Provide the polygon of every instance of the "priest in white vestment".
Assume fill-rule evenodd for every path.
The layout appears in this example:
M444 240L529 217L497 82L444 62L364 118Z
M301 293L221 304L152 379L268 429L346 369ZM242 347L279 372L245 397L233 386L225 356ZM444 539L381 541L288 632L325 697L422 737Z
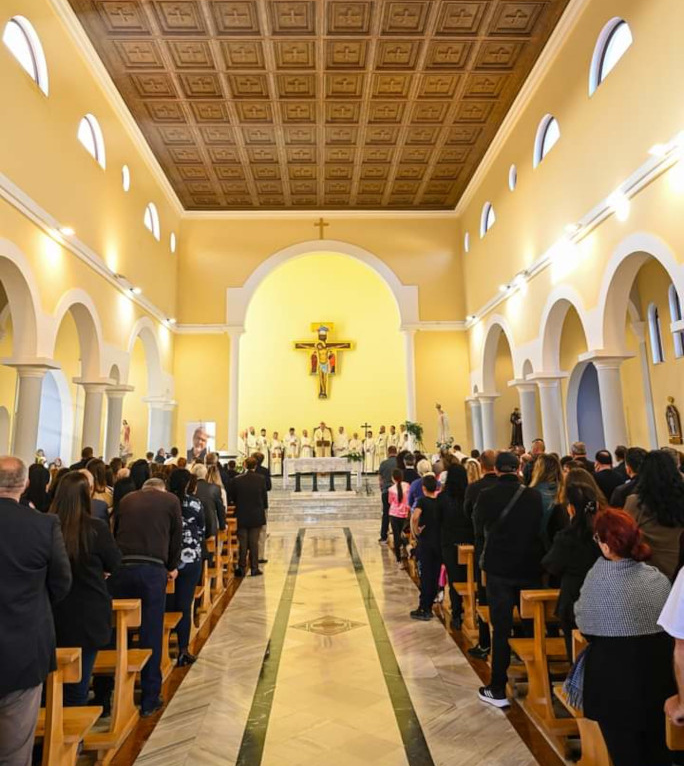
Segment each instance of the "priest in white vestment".
M378 469L380 464L387 458L388 440L388 436L385 425L381 425L375 441L375 460L376 470Z
M296 433L294 428L290 428L289 432L285 438L285 454L287 459L294 459L299 457L300 441Z
M343 426L340 426L334 440L334 456L339 457L344 457L348 454L349 444L349 440L346 434Z
M282 476L283 472L283 444L279 438L278 432L274 432L270 444L270 454L271 464L270 468L272 475L278 476Z
M412 445L411 438L406 428L405 424L401 424L399 437L400 441L400 445L399 447L400 451L412 451Z
M300 448L299 457L304 458L309 458L313 457L313 452L311 439L308 435L308 432L305 428L302 432L302 436L300 442Z
M348 454L352 453L356 453L361 454L363 450L363 442L358 438L358 433L354 433L353 438L349 440L348 445Z
M315 429L313 439L314 445L315 457L332 457L332 451L333 437L331 429L322 421L319 426Z
M371 431L367 431L363 444L364 462L364 473L374 473L377 469L375 459L375 449L376 447L375 440Z
M447 444L450 437L450 429L448 416L439 403L436 406L438 417L438 433L437 440L439 444Z
M387 439L387 444L388 448L392 446L396 447L398 451L400 448L400 436L396 431L396 427L391 424L389 433Z
M243 460L248 457L247 446L247 431L241 431L238 438L237 445L237 455L239 459Z
M271 469L270 458L269 438L268 440L266 429L262 428L258 437L257 438L257 451L264 455L264 465L270 469Z
M248 456L250 456L258 450L257 442L257 438L254 426L250 426L248 431L246 439L246 443Z

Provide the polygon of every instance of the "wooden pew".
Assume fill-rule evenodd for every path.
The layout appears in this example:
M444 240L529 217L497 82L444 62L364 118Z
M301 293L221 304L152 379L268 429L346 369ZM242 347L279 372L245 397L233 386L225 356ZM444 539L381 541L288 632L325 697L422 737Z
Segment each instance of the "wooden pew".
M581 757L576 766L613 766L609 755L598 723L584 717L582 710L573 707L569 703L561 685L554 685L554 693L577 722L580 737L581 751ZM575 630L573 634L573 660L576 660L580 652L586 647L587 643L579 631Z
M556 745L560 753L565 751L565 738L578 733L577 721L572 718L558 718L555 713L553 703L554 697L549 674L549 661L567 661L567 656L564 638L547 638L547 620L552 620L560 591L553 589L521 591L520 614L523 619L533 619L534 633L532 638L509 638L511 648L525 664L528 682L528 694L520 704Z
M57 669L48 675L45 684L46 706L40 710L35 732L36 738L43 744L42 766L76 766L79 744L103 712L101 707L63 707L63 684L81 681L81 648L59 648L56 653L57 657Z
M128 642L128 631L141 625L141 603L139 599L114 599L113 604L113 614L116 636L116 649L99 651L93 671L95 675L114 675L114 685L111 720L108 730L89 733L84 739L84 750L96 752L96 766L105 766L110 763L116 753L138 722L139 712L134 700L136 677L150 658L152 653L150 649L130 649Z
M222 547L220 541L215 537L211 537L206 540L207 551L212 555L213 561L213 565L208 568L210 587L210 600L213 609L217 604L225 590L223 571L223 562Z
M166 680L173 670L175 663L171 656L170 648L172 632L176 627L182 618L182 613L175 611L166 611L164 617L164 623L162 645L162 652L161 669L163 682ZM168 579L167 584L166 592L168 596L175 593L175 580Z
M477 623L477 608L474 558L475 552L474 545L458 545L458 564L466 566L466 582L452 582L453 589L463 598L463 614L464 612L462 631L468 639L476 641L479 634Z

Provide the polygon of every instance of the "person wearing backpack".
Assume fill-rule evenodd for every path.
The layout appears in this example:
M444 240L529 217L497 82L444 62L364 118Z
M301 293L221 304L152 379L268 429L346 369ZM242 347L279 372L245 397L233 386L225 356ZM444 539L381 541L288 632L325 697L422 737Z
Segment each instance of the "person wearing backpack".
M521 590L540 588L541 562L544 551L540 535L543 513L542 497L536 489L525 487L518 478L519 458L511 452L501 452L497 457L495 467L498 483L480 493L473 516L477 549L482 550L481 568L486 574L486 586L492 632L492 670L490 684L479 688L479 699L498 708L508 707L509 702L506 696L507 672L510 662L510 647L508 642L513 624L513 610L520 600Z

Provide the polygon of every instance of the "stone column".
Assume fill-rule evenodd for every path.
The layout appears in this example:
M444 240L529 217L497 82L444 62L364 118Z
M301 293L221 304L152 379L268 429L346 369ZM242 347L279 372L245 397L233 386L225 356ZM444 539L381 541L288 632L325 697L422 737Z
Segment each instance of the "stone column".
M244 327L240 326L232 326L227 329L230 340L229 385L228 441L227 442L229 455L237 455L237 448L239 428L239 378L240 356L240 339L244 331Z
M509 382L509 386L513 386L517 388L519 394L522 423L522 432L524 446L529 450L534 439L539 437L537 417L536 398L537 387L535 383L522 380L514 380Z
M561 385L561 381L566 375L535 376L539 391L542 418L543 436L547 452L554 452L562 456L567 450L567 439L565 431L565 424Z
M404 336L405 350L405 368L407 387L407 409L406 416L408 421L415 421L417 416L416 411L416 385L415 362L415 344L414 342L416 330L409 328L402 328L402 332Z
M122 425L123 401L125 395L135 389L131 386L119 385L117 386L111 386L106 389L107 403L107 413L104 457L105 461L109 461L114 457L118 457L119 453L121 430Z
M496 427L494 413L494 404L499 395L495 394L491 395L479 394L477 398L480 404L481 416L482 440L482 448L485 450L498 448L496 436Z
M466 400L470 406L471 424L473 439L473 448L483 452L482 419L481 406L477 397L470 397Z
M615 357L593 358L592 362L597 370L605 443L604 447L612 453L617 445L628 445L628 440L620 372L620 367L625 358L630 357L621 356Z
M156 453L161 446L168 450L172 445L172 423L173 411L176 405L175 401L162 397L148 397L142 400L149 405L149 449Z
M653 403L653 395L650 374L650 370L647 344L646 339L647 326L646 322L632 322L632 328L639 342L638 351L641 373L647 424L649 436L649 445L650 449L658 449L657 425L655 411Z
M107 383L95 381L86 381L75 378L73 382L83 386L85 393L82 438L81 448L91 446L96 456L101 454L100 450L102 438L101 429L104 394L108 387Z
M43 377L52 366L43 364L7 364L15 367L17 372L17 385L13 426L12 454L20 458L29 465L34 462L38 434Z

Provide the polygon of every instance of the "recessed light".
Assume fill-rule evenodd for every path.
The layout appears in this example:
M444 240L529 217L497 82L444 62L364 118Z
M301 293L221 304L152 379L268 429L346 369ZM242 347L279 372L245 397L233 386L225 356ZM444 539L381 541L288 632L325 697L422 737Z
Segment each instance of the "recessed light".
M177 322L176 318L169 318L166 320L168 324L173 325L175 325Z
M669 146L667 144L657 143L649 149L649 155L660 158L665 157L669 150Z
M565 226L564 229L567 234L571 236L577 233L581 228L580 224L576 223L570 223Z
M499 286L499 291L503 293L503 292L507 292L509 289L509 285L505 284L503 284Z
M135 295L139 295L142 293L142 289L139 287L135 286L131 288L131 293Z
M59 231L63 236L67 236L68 237L75 235L75 231L72 227L66 226L63 227L60 227Z

